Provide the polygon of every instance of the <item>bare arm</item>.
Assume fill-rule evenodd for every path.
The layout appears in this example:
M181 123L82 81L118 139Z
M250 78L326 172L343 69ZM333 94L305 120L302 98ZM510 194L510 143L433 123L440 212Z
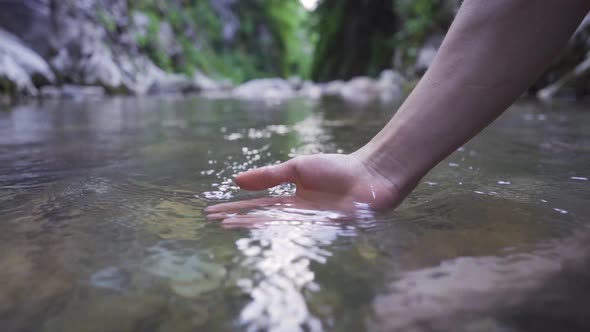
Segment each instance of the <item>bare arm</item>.
M287 182L297 183L297 196L309 200L317 200L323 196L330 197L325 201L342 206L349 205L353 202L365 202L378 209L396 206L408 195L422 177L439 162L487 126L509 106L533 82L558 54L590 8L589 0L465 0L450 29L431 67L388 124L367 145L350 155L317 155L298 157L279 165L250 170L236 177L238 185L247 190L260 190ZM209 212L221 211L229 206L210 207Z
M590 1L576 0L493 0L465 0L444 41L431 67L386 127L369 143L356 153L397 187L407 190L413 189L415 183L440 161L487 126L524 92L551 62L566 43L590 8Z

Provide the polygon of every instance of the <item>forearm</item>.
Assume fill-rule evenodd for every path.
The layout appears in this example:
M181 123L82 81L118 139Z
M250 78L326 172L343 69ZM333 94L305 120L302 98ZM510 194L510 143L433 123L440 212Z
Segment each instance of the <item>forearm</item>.
M418 180L439 162L489 124L509 106L542 72L558 54L590 8L590 1L584 0L465 0L432 65L389 123L374 139L356 153L395 185L410 191Z

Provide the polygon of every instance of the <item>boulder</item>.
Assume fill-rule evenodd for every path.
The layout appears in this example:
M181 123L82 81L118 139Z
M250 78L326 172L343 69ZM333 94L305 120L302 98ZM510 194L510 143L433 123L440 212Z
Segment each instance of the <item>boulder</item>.
M288 81L280 78L266 78L264 79L255 79L244 83L236 87L233 91L233 96L245 99L278 99L291 98L296 96L296 92Z
M183 75L179 74L173 74L165 73L157 77L153 82L148 91L149 94L175 94L182 93L195 92L199 91L199 90L194 81Z
M391 70L384 70L380 75L377 83L379 87L380 92L379 99L382 103L386 103L397 102L401 100L404 94L403 87L406 83L406 79L398 72Z
M380 92L380 88L375 80L368 77L356 77L344 84L340 92L340 97L347 102L364 104L370 102L374 100L379 96Z
M298 92L298 95L304 97L313 99L317 99L321 97L322 95L322 91L323 91L321 86L310 81L304 81L301 86L301 87Z
M8 55L0 52L0 92L3 92L14 95L20 94L31 95L37 95L37 90L33 84L28 73Z
M182 51L182 47L176 39L172 26L167 21L163 21L159 23L159 28L157 36L157 42L158 48L164 51L168 57L172 58L179 55Z
M373 102L389 103L399 101L403 95L403 87L405 80L399 73L392 70L384 70L377 80L363 76L354 78L346 82L340 81L334 81L321 85L321 95L325 98L339 98L346 102L358 104L365 104Z
M83 81L80 83L91 85L99 85L110 91L117 91L122 89L122 75L117 64L114 61L112 52L105 46L101 47L96 47L90 57L81 61L80 65L83 72Z
M0 29L0 54L4 57L3 62L3 66L18 66L20 69L12 68L1 68L5 73L6 78L12 75L16 75L17 72L24 73L28 76L28 80L37 86L55 82L55 77L46 61L30 48L26 46L15 36L10 33ZM20 77L18 85L24 82Z
M197 70L193 76L193 82L196 88L200 91L224 90L232 87L230 86L225 86L218 82L210 78L201 72Z
M328 82L320 85L320 86L322 90L322 97L340 97L341 95L341 91L343 87L345 84L345 82L341 80L336 80L334 81Z

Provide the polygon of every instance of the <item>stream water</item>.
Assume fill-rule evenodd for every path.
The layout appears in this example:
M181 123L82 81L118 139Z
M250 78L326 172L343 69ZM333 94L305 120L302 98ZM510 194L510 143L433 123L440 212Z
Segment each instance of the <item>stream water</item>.
M264 215L267 221L252 227L228 227L205 219L204 208L216 203L292 193L294 188L284 185L262 193L239 192L231 176L250 167L272 164L303 153L350 153L370 139L389 119L396 107L346 105L336 102L319 102L302 99L266 102L172 98L121 98L84 102L68 101L24 104L0 110L0 331L97 331L522 331L590 331L590 227L590 113L585 105L518 103L489 128L434 169L399 209L381 215L360 211L355 220L337 221L332 212L290 209L279 206L256 209L246 213Z

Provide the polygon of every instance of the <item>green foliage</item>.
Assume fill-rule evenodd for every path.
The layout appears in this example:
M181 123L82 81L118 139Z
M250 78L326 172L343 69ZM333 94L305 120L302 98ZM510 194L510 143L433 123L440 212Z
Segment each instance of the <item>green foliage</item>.
M433 34L445 32L453 16L449 11L449 4L456 4L459 0L322 0L316 11L310 14L303 8L298 0L238 0L229 8L239 23L231 40L225 40L223 33L226 24L213 6L211 0L136 0L128 2L130 12L139 10L150 19L142 31L133 31L138 47L163 69L192 75L196 69L216 78L227 78L237 83L252 78L270 76L297 76L322 81L337 79L346 79L359 75L375 76L384 69L392 67L396 58L396 69L411 68L418 51L426 39ZM97 16L101 23L109 33L116 33L116 23L108 9L102 9ZM173 29L173 40L160 40L161 29L165 24Z
M397 21L392 0L373 0L369 1L347 0L323 0L316 10L314 28L319 36L315 49L312 70L312 79L320 81L324 81L336 79L347 79L361 75L376 75L382 70L391 66L391 60L394 46L393 38Z
M307 39L305 25L308 15L297 0L266 1L258 0L243 0L236 3L232 10L239 20L239 26L234 38L229 41L223 39L224 23L209 1L153 0L130 1L131 10L140 10L150 16L149 25L144 35L136 34L135 38L139 47L157 64L167 70L181 72L191 76L197 69L213 77L229 79L238 82L257 77L270 76L288 76L292 75L305 76L310 65L311 51L311 44ZM165 21L170 23L180 50L180 55L172 60L162 45L158 45L158 35L161 23Z
M279 41L282 53L284 54L284 59L282 59L282 76L298 75L307 76L310 64L311 45L306 45L306 36L304 28L308 15L306 11L300 4L298 0L292 0L290 1L270 1L266 7L266 15L278 41Z
M394 42L400 63L398 65L404 68L410 66L416 59L417 54L420 48L428 37L434 34L441 34L445 33L453 18L452 8L454 2L447 0L399 0L395 2L395 10L400 22L399 28L394 37Z

